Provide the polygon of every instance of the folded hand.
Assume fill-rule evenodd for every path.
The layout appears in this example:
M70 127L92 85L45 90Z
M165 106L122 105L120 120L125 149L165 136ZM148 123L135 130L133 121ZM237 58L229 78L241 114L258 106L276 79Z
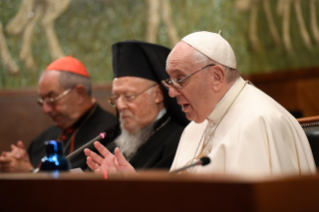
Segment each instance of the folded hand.
M22 141L18 141L16 145L11 144L11 151L9 152L2 152L1 156L0 157L0 171L5 172L27 172L34 168L33 167L30 162L30 160L27 152Z

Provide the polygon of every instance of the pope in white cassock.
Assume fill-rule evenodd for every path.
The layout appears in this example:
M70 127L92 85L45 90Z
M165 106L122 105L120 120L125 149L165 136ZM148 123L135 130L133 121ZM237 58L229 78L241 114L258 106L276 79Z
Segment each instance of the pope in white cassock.
M176 98L187 118L192 121L185 129L182 135L171 170L177 169L194 162L205 155L211 159L209 166L190 168L187 172L200 173L215 173L255 175L311 174L316 172L315 164L307 138L302 128L294 117L273 99L240 77L239 73L236 69L236 61L234 52L228 42L219 34L208 32L197 32L184 37L174 48L168 57L166 69L171 78L162 82L169 90L169 95ZM103 167L109 171L135 171L124 158L117 148L114 155L106 151L102 145L96 142L96 146L104 158L96 155L91 155L89 166L94 170Z

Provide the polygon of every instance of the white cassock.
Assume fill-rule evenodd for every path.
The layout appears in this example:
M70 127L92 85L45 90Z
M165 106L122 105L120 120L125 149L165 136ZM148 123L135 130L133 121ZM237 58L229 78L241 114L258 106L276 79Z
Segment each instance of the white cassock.
M204 156L210 157L211 161L209 165L202 167L198 167L188 170L189 172L204 173L223 173L227 174L264 175L298 174L300 175L316 173L316 169L312 153L306 135L297 120L285 109L270 97L255 87L246 82L240 77L223 98L216 106L211 113L203 123L199 124L192 122L184 129L171 170L174 170L196 161L197 158Z

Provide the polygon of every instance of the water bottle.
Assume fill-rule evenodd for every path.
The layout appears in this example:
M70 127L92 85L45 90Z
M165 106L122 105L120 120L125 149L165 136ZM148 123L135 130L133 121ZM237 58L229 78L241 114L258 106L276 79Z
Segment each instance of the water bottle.
M50 140L45 142L46 148L46 156L44 156L41 160L42 163L40 167L40 171L68 171L70 166L69 163L63 154L63 146L61 142L58 142L54 140Z

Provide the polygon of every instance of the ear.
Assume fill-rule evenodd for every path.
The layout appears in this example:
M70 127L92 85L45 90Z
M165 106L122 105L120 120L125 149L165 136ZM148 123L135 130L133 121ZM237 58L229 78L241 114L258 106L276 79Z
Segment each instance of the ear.
M163 93L160 87L160 85L156 85L153 90L153 96L156 104L163 102L164 98Z
M220 89L221 89L223 85L225 80L226 80L226 73L224 68L218 65L214 67L213 66L212 84L213 90L216 92L220 91Z
M87 95L87 94L83 85L76 85L74 88L75 91L77 96L76 99L77 103L78 103L82 104L80 103L84 102L85 98Z

